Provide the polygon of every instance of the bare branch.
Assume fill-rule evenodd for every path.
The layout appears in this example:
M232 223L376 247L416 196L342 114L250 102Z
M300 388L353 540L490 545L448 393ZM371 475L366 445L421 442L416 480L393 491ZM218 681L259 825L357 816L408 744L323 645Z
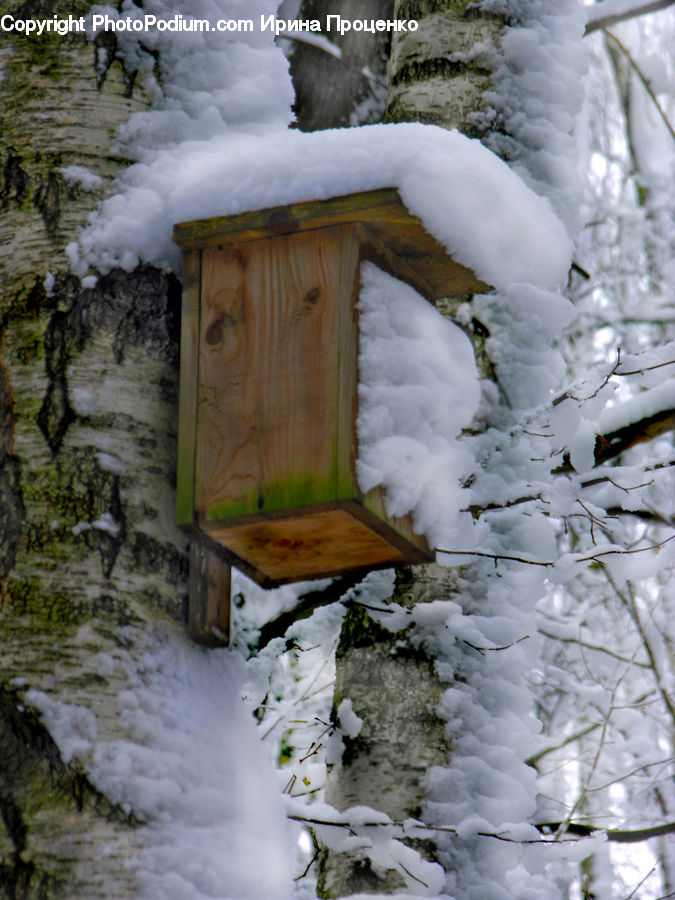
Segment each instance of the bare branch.
M599 562L599 558L612 555L628 555L645 552L651 550L659 549L666 544L675 539L675 535L671 535L670 537L644 548L626 549L617 549L602 551L588 556L576 558L576 562L595 561Z
M593 723L570 735L559 743L542 749L525 760L526 764L536 768L536 763L540 761L543 757L567 745L576 741L602 726L602 723Z
M502 504L496 504L492 503L482 506L478 504L473 504L461 510L464 512L470 512L473 517L477 518L486 512L505 510L517 505L538 500L544 500L540 495L533 495L518 498L508 501Z
M653 648L645 630L633 595L628 584L628 596L624 595L612 578L610 574L605 567L604 574L616 595L628 611L635 625L650 662L655 682L655 686L661 697L664 704L670 715L671 719L675 722L675 706L669 695L663 686L663 681Z
M567 391L553 399L552 406L557 406L565 400L570 399L580 402L592 399L598 395L600 391L604 388L621 364L621 347L617 348L617 359L611 370L608 371L602 382L593 393L586 397L579 397L574 395Z
M671 365L675 365L675 359L661 363L655 364L650 366L646 366L640 369L625 371L618 371L614 373L618 376L622 376L643 375L646 371L651 371Z
M614 658L618 661L644 668L651 669L651 665L648 663L626 658L605 647L585 642L578 638L561 638L540 628L538 632L549 639L556 640L562 643L574 643L586 649L606 654Z
M525 635L509 644L495 647L480 647L464 639L461 642L467 645L467 646L483 655L487 652L501 651L509 649L518 644L530 638L530 635Z
M547 567L551 567L555 566L555 562L549 561L536 561L513 555L503 554L496 554L479 551L470 551L454 550L438 547L436 547L434 552L454 555L473 556L492 559L496 562L500 560L514 561L535 566Z
M621 843L635 843L675 832L675 822L672 822L637 830L605 830L578 823L561 823L538 823L533 826L541 832L564 829L562 833L581 838L593 836L606 836L607 841ZM293 821L313 825L346 828L352 835L356 835L355 826L349 823L302 816L292 814L287 817ZM547 839L524 839L511 838L503 834L487 832L477 832L477 836L486 837L516 844L551 844L562 842L558 836ZM457 829L451 826L431 826L415 823L413 827L415 831L426 831L447 833L457 836ZM358 827L376 828L374 827L399 828L405 833L406 829L405 825L394 822L362 822Z
M675 409L665 409L614 430L603 435L596 435L594 450L594 465L599 465L618 456L635 445L652 440L675 429ZM553 470L553 474L562 474L572 471L572 467L569 455L566 451L562 464Z
M497 554L481 551L458 550L439 547L435 547L434 552L462 556L469 556L492 559L497 563L501 560L518 562L524 564L543 567L555 567L556 561L541 561L528 559L520 556L505 554ZM575 562L579 563L591 561L601 562L599 558L614 555L628 555L646 552L659 549L671 541L675 539L675 534L668 538L646 547L631 549L613 549L602 551L586 556L576 558Z
M570 823L566 825L564 833L572 834L581 837L586 837L596 834L606 835L608 841L619 843L635 843L668 834L675 833L675 821L657 826L635 830L599 830L590 826L577 823ZM552 830L557 830L566 823L540 823L535 826L539 831Z
M675 0L651 0L651 2L638 2L630 9L619 13L609 14L604 16L591 13L591 17L585 28L585 35L591 34L595 31L607 28L622 21L632 18L659 11L673 5ZM597 7L598 12L601 13L603 4L599 4Z
M655 510L648 510L642 509L632 510L624 509L620 507L610 507L606 509L607 514L613 518L620 516L632 516L648 522L656 522L667 525L671 527L675 527L675 519L667 516Z

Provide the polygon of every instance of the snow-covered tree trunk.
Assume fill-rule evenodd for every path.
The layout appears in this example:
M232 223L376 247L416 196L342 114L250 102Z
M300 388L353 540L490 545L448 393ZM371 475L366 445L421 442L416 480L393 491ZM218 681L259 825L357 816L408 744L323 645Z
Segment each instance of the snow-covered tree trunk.
M387 112L387 121L419 121L457 129L471 137L482 137L493 123L485 115L487 108L485 93L492 88L492 74L498 55L499 40L504 28L504 17L487 12L469 0L443 0L431 3L421 3L416 0L396 0L395 17L402 20L415 19L419 26L415 31L395 33L392 45Z
M136 897L133 871L128 864L136 846L134 817L94 788L80 765L70 765L71 753L86 746L95 726L99 737L120 735L116 699L128 686L128 668L116 666L121 653L133 660L141 655L145 632L155 621L182 621L186 579L185 543L173 525L178 331L180 292L179 282L148 267L129 273L115 271L91 284L70 276L64 250L125 161L111 151L117 129L133 113L151 105L142 80L115 60L114 38L90 43L83 33L29 40L3 33L0 86L0 267L1 271L0 372L0 895L8 897ZM70 712L70 742L58 747L34 708L46 714L55 700ZM89 4L79 3L76 13L85 15Z
M410 626L399 631L381 627L361 605L348 606L337 651L337 673L333 709L335 724L342 727L343 756L329 775L325 798L340 811L362 804L385 813L396 823L421 818L431 770L449 763L454 749L439 711L442 695L453 679L447 672L440 678L433 651L416 641ZM458 129L469 136L483 136L487 129L485 93L491 86L491 64L498 58L500 38L504 28L503 18L484 13L464 0L427 4L396 0L394 17L419 21L417 31L393 35L386 117L388 121L416 121ZM324 852L320 863L319 894L323 897L340 897L362 892L393 893L415 887L415 877L403 867L379 872L364 854ZM435 565L399 570L390 603L412 611L419 604L448 600L461 601L462 586L456 570ZM433 840L417 839L406 841L425 861L438 862L438 850ZM340 719L341 704L347 701L362 723L352 737ZM474 337L479 365L489 373L489 364L482 350L484 332L476 322ZM439 307L450 315L468 298L461 296L439 301Z

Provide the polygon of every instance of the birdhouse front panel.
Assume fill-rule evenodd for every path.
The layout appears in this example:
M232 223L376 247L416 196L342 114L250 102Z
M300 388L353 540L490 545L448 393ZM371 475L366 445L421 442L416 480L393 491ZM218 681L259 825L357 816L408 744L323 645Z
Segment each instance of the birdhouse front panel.
M353 496L353 478L356 321L350 304L343 301L354 293L358 268L358 243L353 227L343 226L203 251L202 269L195 489L195 509L198 524L207 531L217 522L310 506Z

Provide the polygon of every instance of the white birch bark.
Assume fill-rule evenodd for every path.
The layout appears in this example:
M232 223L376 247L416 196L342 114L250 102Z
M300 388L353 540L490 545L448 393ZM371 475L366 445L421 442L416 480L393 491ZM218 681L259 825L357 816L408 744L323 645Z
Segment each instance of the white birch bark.
M173 525L179 284L154 270L110 274L88 289L69 274L64 248L100 200L104 187L125 162L111 154L116 129L135 111L150 106L142 85L114 59L114 46L94 48L82 34L29 41L4 34L0 86L0 269L1 273L0 424L0 897L133 897L138 894L130 861L137 848L135 819L95 790L81 767L59 749L28 700L30 689L95 718L100 738L121 735L116 699L126 684L123 666L107 674L97 663L103 653L132 660L142 652L144 630L157 621L181 621L187 572L183 540ZM83 166L90 174L64 167Z

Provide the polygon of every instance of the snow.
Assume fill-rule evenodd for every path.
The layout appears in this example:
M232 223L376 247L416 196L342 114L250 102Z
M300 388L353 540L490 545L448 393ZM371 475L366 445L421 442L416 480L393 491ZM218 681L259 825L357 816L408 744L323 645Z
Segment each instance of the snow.
M649 389L641 391L631 398L613 406L607 407L603 410L598 422L598 428L601 434L608 434L628 425L654 415L660 412L675 409L675 378L670 378L659 385Z
M462 429L470 424L478 406L480 392L472 345L462 330L440 314L412 288L385 273L369 262L361 266L360 322L358 442L357 477L364 493L381 484L385 487L387 513L395 517L412 511L417 532L426 534L432 546L442 543L463 505L460 480L470 473L474 460L457 440Z
M78 185L85 191L97 191L104 183L104 179L83 166L73 165L59 169L67 184L72 185Z
M567 233L544 199L536 196L505 164L476 141L438 127L412 124L370 126L305 134L292 130L260 135L229 133L204 141L191 141L166 149L131 167L119 180L118 193L108 199L93 216L78 244L71 244L68 251L75 273L85 275L91 265L104 272L116 266L131 270L141 261L176 269L180 266L180 251L170 240L174 223L387 187L397 187L406 206L458 261L473 269L480 278L497 287L526 281L554 290L566 277L571 249Z
M254 28L251 32L240 31L176 32L153 30L116 32L117 52L131 71L140 71L148 90L154 93L154 109L134 114L118 133L116 151L135 159L151 155L159 148L193 139L209 139L239 126L256 122L280 129L290 124L290 108L293 98L286 59L273 42L273 33ZM129 0L124 0L119 11L111 6L96 9L112 18L143 18L144 14L167 20L176 14L215 22L220 19L250 18L258 22L260 17L275 14L278 3L272 0L189 0L179 3L168 0L146 0L141 8Z
M356 714L353 709L351 699L346 698L341 701L337 711L338 718L343 734L350 738L357 737L362 728L363 722Z
M40 711L66 763L76 756L86 759L89 776L96 787L127 811L133 811L143 824L136 831L142 850L128 862L136 872L140 898L174 900L288 900L292 892L290 835L271 767L261 747L254 725L240 699L244 670L241 658L226 651L207 653L188 645L170 632L156 631L140 659L120 651L95 661L95 670L111 675L115 668L125 673L128 687L118 695L118 737L104 738L91 709L62 703L39 691L29 690L26 700Z
M487 145L499 153L536 192L549 198L555 210L574 235L582 225L581 207L583 181L579 164L583 162L581 117L587 68L587 49L582 42L587 10L574 0L483 0L483 8L494 9L505 16L510 25L502 39L491 89L483 96L489 106L486 112L475 117L477 121L488 128Z

